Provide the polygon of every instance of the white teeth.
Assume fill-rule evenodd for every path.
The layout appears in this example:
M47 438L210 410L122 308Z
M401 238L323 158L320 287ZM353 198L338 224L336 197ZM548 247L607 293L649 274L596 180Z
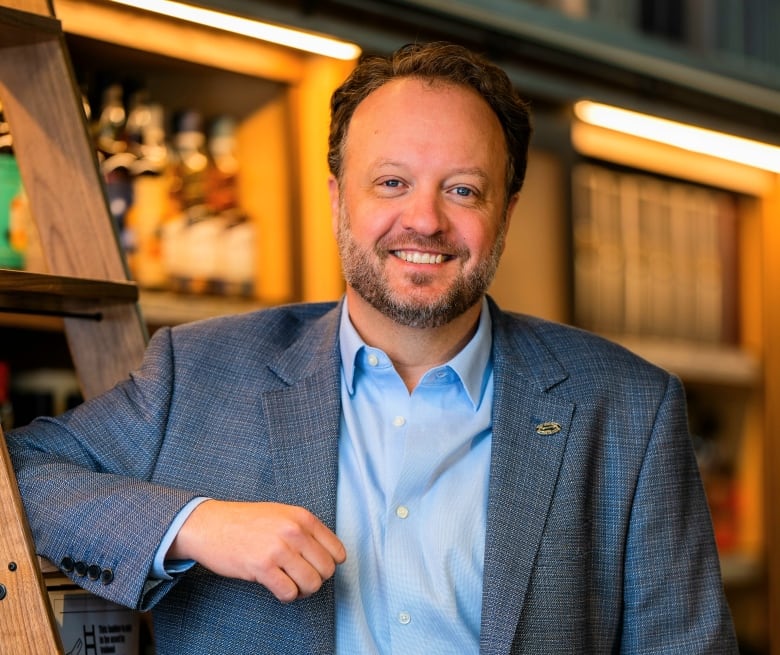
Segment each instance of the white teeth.
M394 254L399 258L410 263L423 264L438 264L442 263L444 259L444 254L421 253L416 251L408 252L410 251L395 251Z

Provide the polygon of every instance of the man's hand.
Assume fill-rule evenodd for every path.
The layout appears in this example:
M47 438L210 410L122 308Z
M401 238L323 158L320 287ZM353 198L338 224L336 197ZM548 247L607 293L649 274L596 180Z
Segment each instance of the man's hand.
M282 602L288 602L314 594L335 572L336 566L346 559L345 548L336 535L315 516L304 508L276 503L262 502L257 503L208 500L198 506L186 520L168 552L167 559L193 559L216 574L261 583Z

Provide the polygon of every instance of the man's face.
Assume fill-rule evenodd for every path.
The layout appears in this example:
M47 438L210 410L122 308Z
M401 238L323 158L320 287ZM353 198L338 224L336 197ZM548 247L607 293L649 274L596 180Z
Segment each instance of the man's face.
M389 82L372 93L356 108L347 133L341 184L331 179L331 195L336 232L350 303L366 302L401 325L434 328L449 322L480 301L495 274L514 198L507 209L505 196L506 144L498 118L483 99L466 87L428 83L411 77Z

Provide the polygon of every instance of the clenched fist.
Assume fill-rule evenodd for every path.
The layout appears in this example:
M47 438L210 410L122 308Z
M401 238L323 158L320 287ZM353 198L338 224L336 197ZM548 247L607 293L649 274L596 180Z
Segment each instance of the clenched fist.
M198 506L186 520L167 554L167 559L193 559L216 574L260 583L282 602L288 602L314 594L327 579L334 575L336 566L346 560L346 551L338 537L309 511L301 507L269 502L236 502L208 500Z

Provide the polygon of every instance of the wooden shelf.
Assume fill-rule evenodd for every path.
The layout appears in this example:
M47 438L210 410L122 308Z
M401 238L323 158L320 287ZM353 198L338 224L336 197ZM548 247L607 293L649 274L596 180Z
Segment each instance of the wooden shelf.
M71 277L56 276L22 271L0 270L0 311L16 313L48 315L100 320L103 308L120 304L131 304L138 301L138 290L134 282L124 281L117 282Z
M146 323L150 328L168 325L175 325L217 316L242 313L261 309L268 305L256 300L226 297L191 295L162 291L140 290L140 304L142 313Z
M614 340L640 356L677 375L687 382L707 383L750 388L758 386L761 380L761 365L757 357L735 346L699 343L681 340L645 339L620 336L609 336Z

